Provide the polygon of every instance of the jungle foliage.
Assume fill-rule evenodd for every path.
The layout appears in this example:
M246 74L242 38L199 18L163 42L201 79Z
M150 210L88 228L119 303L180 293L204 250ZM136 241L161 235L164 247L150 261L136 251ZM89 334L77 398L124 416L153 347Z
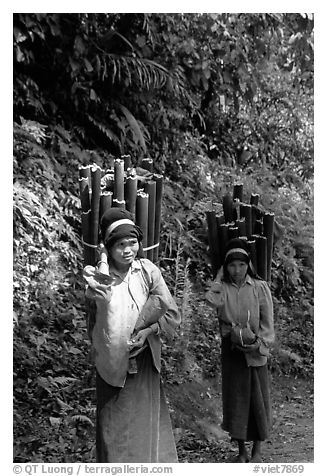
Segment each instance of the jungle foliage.
M239 180L243 182L246 196L256 191L264 208L275 213L277 224L271 285L274 297L277 340L270 363L272 372L311 377L313 365L313 17L305 14L26 14L14 14L14 385L15 461L53 462L92 461L95 401L93 367L87 358L89 347L85 328L84 287L81 277L82 261L77 171L78 165L93 162L105 167L110 157L130 153L136 166L143 156L153 157L157 172L165 173L165 180L160 267L169 286L175 295L183 316L181 331L173 343L165 343L163 357L165 381L169 384L179 384L191 379L214 378L219 372L219 331L214 315L206 306L203 297L211 272L207 245L205 211Z

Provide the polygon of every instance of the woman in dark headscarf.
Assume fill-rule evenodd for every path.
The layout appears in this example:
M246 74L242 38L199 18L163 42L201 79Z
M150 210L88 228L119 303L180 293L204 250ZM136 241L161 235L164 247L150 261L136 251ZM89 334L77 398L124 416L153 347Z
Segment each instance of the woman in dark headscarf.
M217 309L222 339L221 357L222 361L222 382L223 416L222 428L228 432L233 440L237 440L239 448L239 454L235 462L249 462L245 441L253 441L251 462L261 462L261 442L268 438L271 416L269 383L267 366L268 346L274 341L273 310L272 297L267 283L258 277L254 272L245 240L237 238L229 241L226 250L224 264L206 295L206 299L211 306Z
M179 312L158 267L149 260L142 257L142 232L135 224L130 213L122 209L114 208L109 210L103 215L100 225L102 238L104 245L99 263L96 267L88 266L84 269L84 276L88 285L85 295L96 302L96 311L95 320L89 331L95 354L97 399L97 427L96 440L97 462L101 463L114 462L151 463L178 462L170 418L160 379L160 363L161 347L160 334L173 335L180 322Z

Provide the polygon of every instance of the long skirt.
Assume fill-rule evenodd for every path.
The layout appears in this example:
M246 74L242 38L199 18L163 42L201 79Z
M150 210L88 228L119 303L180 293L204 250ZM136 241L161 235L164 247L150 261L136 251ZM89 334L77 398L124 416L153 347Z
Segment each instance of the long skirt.
M178 463L174 438L168 409L159 374L153 365L151 351L148 347L136 357L138 370L136 374L128 374L124 388L114 387L106 383L97 372L96 378L97 398L96 457L99 463L113 462L152 463Z
M271 411L269 381L267 364L259 367L248 367L243 352L236 350L232 350L230 338L226 337L222 339L222 388L223 410L223 419L222 428L229 433L233 440L256 441L262 441L268 438L271 422Z

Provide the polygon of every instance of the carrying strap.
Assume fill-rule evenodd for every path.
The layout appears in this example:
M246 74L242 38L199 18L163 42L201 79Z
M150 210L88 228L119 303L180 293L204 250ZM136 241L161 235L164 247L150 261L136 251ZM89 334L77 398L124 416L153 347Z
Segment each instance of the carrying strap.
M150 280L148 273L146 272L141 259L140 258L141 271L143 278L147 285L149 289L149 293L151 291L152 287L152 282Z

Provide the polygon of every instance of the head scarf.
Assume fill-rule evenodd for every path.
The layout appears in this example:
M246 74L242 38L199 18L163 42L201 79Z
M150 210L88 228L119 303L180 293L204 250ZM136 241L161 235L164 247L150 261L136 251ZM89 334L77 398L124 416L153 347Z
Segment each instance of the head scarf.
M250 260L249 252L247 244L245 240L239 238L235 238L230 240L227 244L225 253L225 257L224 264L227 266L231 261L236 260L240 260L245 262L248 264Z
M117 240L124 238L136 238L140 244L140 251L138 255L142 256L143 252L142 251L141 243L143 236L142 230L134 223L133 215L129 212L120 208L110 208L101 217L100 225L101 237L105 246L109 250Z
M248 246L246 240L239 238L232 238L227 244L225 253L225 257L223 266L224 274L224 278L228 280L229 276L227 269L228 264L235 260L239 260L244 262L248 264L248 268L247 272L250 276L254 278L261 279L256 273L254 269L253 265L251 261Z

